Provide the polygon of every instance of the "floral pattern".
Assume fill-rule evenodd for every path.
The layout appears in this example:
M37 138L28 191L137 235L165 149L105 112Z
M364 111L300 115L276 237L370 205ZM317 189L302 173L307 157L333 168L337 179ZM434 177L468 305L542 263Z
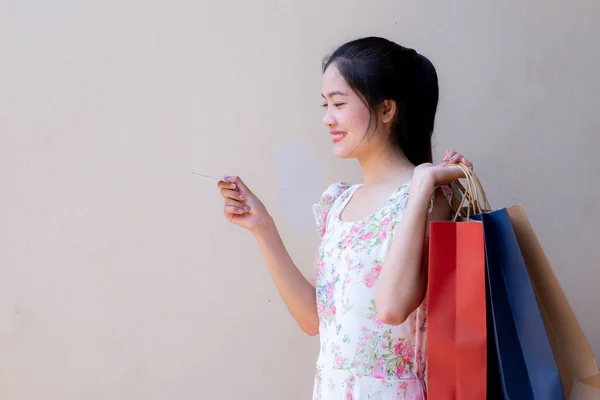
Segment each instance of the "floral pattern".
M320 326L320 348L312 400L426 399L425 376L426 344L426 300L401 325L393 326L385 324L378 319L375 303L375 291L378 277L380 273L396 227L408 200L410 180L397 189L378 210L362 220L353 222L342 221L339 216L353 194L361 185L352 186L343 182L332 184L323 194L319 203L312 206L321 240L317 270L316 294ZM443 186L444 195L451 197L451 189Z

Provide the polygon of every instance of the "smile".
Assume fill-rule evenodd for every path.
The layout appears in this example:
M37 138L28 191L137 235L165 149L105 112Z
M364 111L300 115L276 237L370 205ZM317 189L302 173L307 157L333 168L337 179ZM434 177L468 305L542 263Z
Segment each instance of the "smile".
M342 132L331 132L331 133L333 137L333 142L336 143L342 140L346 135L346 133Z

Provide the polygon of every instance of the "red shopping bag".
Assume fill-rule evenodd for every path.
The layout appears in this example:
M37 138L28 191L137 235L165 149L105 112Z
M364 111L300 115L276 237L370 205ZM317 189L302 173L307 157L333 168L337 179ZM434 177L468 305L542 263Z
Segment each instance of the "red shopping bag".
M481 400L486 398L486 288L484 234L482 222L431 222L429 237L428 308L427 351L427 370L428 400Z

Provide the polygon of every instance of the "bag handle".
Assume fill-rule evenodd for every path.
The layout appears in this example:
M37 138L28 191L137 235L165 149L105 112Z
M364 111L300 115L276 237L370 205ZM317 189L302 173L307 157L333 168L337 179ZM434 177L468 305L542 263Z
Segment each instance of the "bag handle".
M455 214L454 219L455 223L459 217L463 217L468 221L471 215L491 211L491 207L486 194L479 179L472 169L461 163L456 164L445 164L444 167L458 167L465 174L466 186L463 186L458 180L453 182L461 193L462 197L460 204L454 197L451 206Z

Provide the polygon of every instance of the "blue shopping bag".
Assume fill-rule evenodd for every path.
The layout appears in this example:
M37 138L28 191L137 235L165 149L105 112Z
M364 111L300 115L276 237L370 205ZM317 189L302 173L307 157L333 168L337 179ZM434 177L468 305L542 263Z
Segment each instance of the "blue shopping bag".
M487 319L492 325L490 329L494 339L487 342L496 348L494 357L487 358L490 363L497 358L497 366L502 394L505 399L516 400L565 400L559 374L527 269L511 224L507 208L494 211L475 215L470 218L483 222L485 240L489 311L492 315ZM488 391L488 398L497 397Z

